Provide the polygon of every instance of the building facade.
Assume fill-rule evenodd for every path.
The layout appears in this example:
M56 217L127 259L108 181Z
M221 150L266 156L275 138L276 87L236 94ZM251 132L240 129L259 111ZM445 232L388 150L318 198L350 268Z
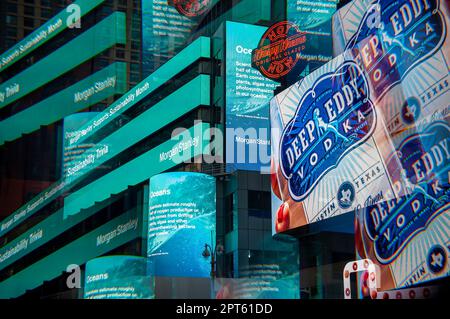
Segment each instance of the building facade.
M168 1L162 0L81 0L73 1L7 0L0 4L0 140L0 226L0 298L275 298L344 298L343 270L347 263L358 259L355 238L355 220L353 212L283 231L275 229L273 213L278 209L273 198L274 183L269 102L337 56L334 51L332 16L350 1L325 0L298 5L297 1L257 0ZM279 81L265 77L252 64L252 53L264 45L262 40L271 26L285 20L295 22L300 30L308 33L307 57L299 63L302 68Z

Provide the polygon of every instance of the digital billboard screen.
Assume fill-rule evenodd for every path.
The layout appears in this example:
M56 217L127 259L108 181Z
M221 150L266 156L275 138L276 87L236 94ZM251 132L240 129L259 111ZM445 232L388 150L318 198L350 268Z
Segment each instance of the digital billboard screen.
M168 277L209 277L211 269L210 259L203 257L202 253L207 243L210 247L215 247L216 225L216 189L215 178L201 173L178 172L160 174L152 177L150 181L149 203L148 254L149 272L155 276Z
M296 24L302 29L319 29L328 28L327 24L331 23L332 17L336 10L338 0L287 0L287 19Z
M402 0L398 1L352 1L337 12L333 17L334 33L334 49L336 53L344 52L351 59L357 62L368 81L372 95L382 119L386 124L386 130L398 157L400 172L392 178L397 181L398 191L404 194L396 199L389 200L383 197L377 202L368 201L356 210L355 232L356 249L359 257L371 259L381 268L381 290L407 287L449 275L450 233L450 180L449 176L450 160L447 146L450 139L450 127L449 106L450 92L447 88L450 80L450 69L447 58L450 47L450 40L448 31L450 7L446 1L412 1Z
M296 25L300 31L305 32L306 36L306 41L304 49L300 52L300 58L305 70L300 74L290 74L288 78L290 84L320 67L333 58L333 41L332 18L336 10L338 0L288 0L287 5L286 16L288 21Z
M239 276L234 285L234 298L243 299L300 299L300 293L299 284L300 280L298 258L298 254L294 251L283 251L283 253L274 254L269 251L249 251L249 264L239 270Z
M134 256L107 256L91 260L86 263L85 276L84 299L150 299L154 297L154 293L153 282L150 277L146 275L147 268L146 262L146 258Z
M144 0L142 3L142 29L143 51L143 71L145 76L153 72L182 49L193 32L198 25L198 21L190 18L180 13L175 6L168 3L170 1L150 0Z
M258 171L268 169L270 162L270 139L269 102L277 85L274 81L267 79L251 66L252 55L252 49L256 47L261 37L267 29L266 27L232 22L226 22L226 129L227 133L226 140L226 163L233 163L234 168L238 169Z
M383 122L373 102L368 82L358 65L341 55L273 98L271 102L272 150L273 225L275 232L281 232L352 211L369 200L375 203L381 198L392 198L396 196L396 186L392 177L399 172L399 163L391 158L395 152L385 131Z

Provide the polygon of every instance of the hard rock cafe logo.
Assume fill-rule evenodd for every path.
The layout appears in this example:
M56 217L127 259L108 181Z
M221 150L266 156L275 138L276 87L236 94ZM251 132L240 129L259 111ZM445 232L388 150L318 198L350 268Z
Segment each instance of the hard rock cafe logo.
M211 0L168 0L172 2L174 7L176 8L179 13L187 17L192 18L197 17L202 15L209 9L211 4Z
M359 67L353 61L346 61L333 72L322 75L302 97L298 105L296 113L284 129L280 143L280 166L284 177L288 179L288 186L290 194L293 200L302 201L312 190L328 171L336 167L345 155L363 143L371 136L376 125L376 114L369 95L369 90L367 82ZM344 189L344 193L348 194L348 189Z
M391 87L397 84L415 66L435 53L441 46L445 38L446 26L442 14L439 9L439 0L378 0L373 2L362 19L357 31L347 44L346 50L350 50L360 66L367 74L369 79L375 90L376 98L382 95Z
M300 59L300 53L305 50L307 38L306 33L300 31L297 25L287 21L283 21L275 24L268 29L263 35L256 49L252 53L252 66L260 71L265 77L279 81L295 68Z

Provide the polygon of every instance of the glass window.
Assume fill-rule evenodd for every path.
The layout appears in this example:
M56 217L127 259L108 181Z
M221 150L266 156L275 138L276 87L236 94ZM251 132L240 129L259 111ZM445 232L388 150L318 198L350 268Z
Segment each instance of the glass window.
M140 69L140 65L136 63L131 63L130 66L130 71L135 73L139 73Z
M224 211L223 213L225 217L225 233L227 233L231 232L234 228L234 213L233 208L234 210L233 199L233 194L228 194L224 200Z
M9 25L15 25L17 22L17 18L16 16L8 15L6 17L6 23Z
M120 49L117 49L116 52L116 57L122 59L126 58L125 57L125 53L124 50Z
M41 0L41 6L49 7L53 6L52 5L50 0Z
M29 27L33 28L34 26L34 19L30 18L24 18L24 25L25 27Z
M24 14L27 15L34 16L34 7L28 6L24 6Z
M33 32L33 29L24 28L24 36L26 36Z
M271 206L270 197L270 192L249 190L248 193L248 206L249 210L264 212L265 211L270 211Z
M139 61L140 57L140 52L138 52L132 51L131 54L131 60L138 61Z
M14 37L16 37L17 33L17 32L16 28L11 27L7 27L7 36Z
M140 80L140 74L134 73L130 73L130 82L135 83L136 83L140 82L141 78Z
M15 4L9 4L8 3L7 8L8 13L13 13L17 14L17 5Z
M53 15L53 11L51 9L43 8L41 10L41 17L46 18L51 18Z

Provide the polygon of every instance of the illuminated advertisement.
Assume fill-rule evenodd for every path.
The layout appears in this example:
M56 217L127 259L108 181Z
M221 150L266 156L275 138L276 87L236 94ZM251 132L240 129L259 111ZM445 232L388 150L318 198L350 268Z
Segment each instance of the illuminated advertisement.
M264 33L259 42L257 48L253 51L252 62L253 67L257 69L266 77L273 80L286 83L291 84L313 71L332 59L333 55L332 44L332 16L336 8L336 0L314 1L303 1L291 0L287 2L287 20L278 22L274 24Z
M287 19L296 24L302 29L318 29L329 28L326 24L331 22L332 17L336 10L338 0L287 0Z
M100 256L129 242L141 236L142 234L142 215L137 213L135 208L117 217L108 221L103 225L71 242L31 265L10 277L0 283L0 298L12 298L17 297L25 293L27 289L32 289L41 285L44 281L48 281L59 276L66 270L68 265L75 264L82 265L89 260ZM20 244L4 257L14 258L22 256L26 253L22 248L31 250L53 238L57 234L59 234L80 222L81 218L76 222L67 224L62 219L59 213L51 216L50 220L46 220L35 226L33 229L40 229L37 232L33 231L31 236L25 232L27 239L24 244ZM12 256L11 253L16 255Z
M198 23L186 16L181 14L175 7L168 4L168 1L152 0L144 0L142 3L142 28L143 50L143 68L144 74L150 74L172 57L178 53L183 47ZM178 7L182 8L187 7L184 5Z
M393 177L400 173L400 165L386 131L383 120L373 102L368 82L364 74L357 64L341 55L273 98L271 102L272 150L272 189L273 227L275 232L281 232L307 224L349 212L368 203L375 203L384 198L393 198L399 195Z
M259 41L258 46L253 52L252 57L252 65L256 68L267 78L279 81L283 80L289 73L300 73L303 69L304 63L299 63L301 55L306 49L306 44L308 40L307 34L301 31L297 25L288 21L281 21L268 28Z
M239 277L234 285L234 294L233 298L242 299L299 299L300 295L299 282L300 282L299 273L298 256L296 252L283 252L283 256L280 254L275 257L267 258L270 253L259 251L249 251L249 265L239 270Z
M153 292L152 281L146 275L146 259L142 257L130 256L108 256L91 260L86 263L85 276L84 299L149 299L154 297Z
M0 109L30 93L53 80L77 66L107 49L117 43L123 44L126 42L125 25L125 14L121 12L115 12L98 23L73 40L58 49L20 73L4 82L0 86ZM98 41L99 36L104 41Z
M448 32L447 27L449 14L444 1L434 0L423 0L413 1L405 0L397 1L393 6L391 1L386 0L382 1L354 1L338 11L334 17L334 53L340 53L346 50L350 51L361 66L366 72L373 86L374 95L378 98L401 81L412 71L417 74L410 75L410 79L416 77L424 71L440 65L439 71L449 69L444 57L448 55ZM427 61L431 56L435 61ZM428 62L417 68L424 61Z
M180 172L166 173L154 176L150 180L149 204L148 253L149 273L156 276L179 277L209 277L211 269L210 260L202 256L205 244L215 247L216 203L215 197L216 190L215 179L208 175L198 173Z
M126 64L121 62L116 62L87 77L73 85L64 89L49 97L7 118L0 122L0 144L19 138L22 134L29 133L39 129L41 126L53 123L69 115L86 108L116 94L123 94L126 90Z
M338 0L317 0L313 1L307 0L287 0L287 20L296 25L300 31L304 32L306 36L305 48L300 53L300 63L305 70L303 76L313 71L332 59L333 55L332 24L332 17L336 9ZM299 79L295 73L289 74L289 83L293 83Z
M382 289L401 288L449 275L448 257L450 252L450 189L449 180L450 158L448 150L450 139L449 117L444 120L435 120L422 127L414 127L396 135L394 140L402 167L400 176L401 186L405 195L395 200L384 201L375 205L370 205L356 211L356 246L358 254L361 258L369 258L380 266L382 278Z
M74 22L74 14L77 10L75 9L77 5L80 11L80 16L84 16L93 9L101 4L105 0L79 0L74 3L63 10L56 15L39 28L27 36L21 41L4 53L0 55L0 71L4 70L42 45L69 27L70 28Z
M228 163L233 163L234 167L238 169L261 171L263 165L268 166L270 159L270 143L269 102L276 87L276 83L264 77L251 66L252 51L267 28L263 27L239 23L227 22L226 27L226 113L227 145L226 154Z
M411 2L404 0L392 5L387 1L355 1L340 9L334 16L334 29L336 34L334 46L336 52L344 50L356 60L368 78L372 93L377 102L377 106L382 112L388 130L397 149L401 151L410 144L403 145L407 137L434 130L428 126L436 121L448 122L450 90L448 90L450 79L450 66L446 58L450 51L450 40L447 28L449 24L449 9L445 2L435 0ZM407 163L403 163L406 170L410 169ZM420 145L416 143L421 148L426 147ZM385 28L379 27L386 24Z
M83 153L91 148L93 144L80 144L73 147L69 147L69 140L78 134L78 130L86 123L88 122L100 112L85 112L83 113L78 113L70 115L64 118L63 131L64 136L63 139L64 140L63 147L63 165L62 169L63 176L66 176L68 169L72 169L73 163L80 159L80 157Z
M447 145L450 139L448 102L450 97L448 88L450 69L447 59L450 51L448 29L449 8L447 2L434 0L424 1L403 1L393 3L389 1L354 1L341 9L334 16L334 30L336 34L334 48L336 52L346 51L360 66L369 82L372 95L384 119L389 134L401 166L400 174L394 178L397 190L404 195L392 200L384 199L377 203L368 202L366 206L356 210L356 242L358 255L362 258L369 258L380 266L382 289L402 288L448 275L449 235L450 231L449 201L450 191L449 178L450 158Z
M155 117L156 114L164 114L166 121L171 118L175 119L201 104L207 104L205 96L201 92L208 90L209 80L207 75L201 75L186 84L161 101L132 121L118 130L105 137L101 142L91 145L91 148L79 155L77 161L71 164L67 171L66 178L67 183L72 181L96 167L100 166L135 142L136 142L156 131L155 128L164 126L164 120L160 117ZM102 112L99 121L95 120L89 122L72 135L69 141L79 138L93 129L100 126L112 116L118 116L116 108L110 106L110 112ZM182 104L178 104L171 112L167 112L167 105L173 105L177 100L177 96L185 96L189 94ZM160 118L160 121L154 121L153 118ZM128 95L132 100L133 93ZM117 107L123 107L122 103ZM141 124L146 122L146 126ZM77 141L76 145L81 145ZM85 129L86 126L91 128Z

